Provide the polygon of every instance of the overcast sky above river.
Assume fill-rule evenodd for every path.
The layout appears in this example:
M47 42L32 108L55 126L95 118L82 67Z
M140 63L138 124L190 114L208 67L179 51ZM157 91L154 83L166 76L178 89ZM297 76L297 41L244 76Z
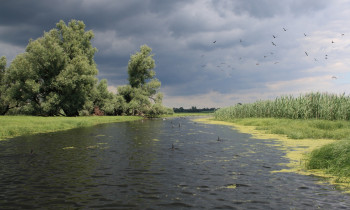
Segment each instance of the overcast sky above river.
M350 1L343 0L191 0L75 0L0 0L0 56L6 56L9 64L17 54L24 52L29 40L41 37L44 31L50 31L61 18L67 23L72 19L82 20L86 25L86 29L94 32L93 46L98 49L95 58L99 72L99 79L106 78L112 91L118 86L127 84L127 66L130 55L138 51L141 45L146 44L152 48L156 65L156 76L162 83L161 91L164 95L164 105L171 107L221 107L235 104L239 102L251 102L261 99L272 99L279 95L292 94L296 95L311 91L317 91L349 94L350 86Z

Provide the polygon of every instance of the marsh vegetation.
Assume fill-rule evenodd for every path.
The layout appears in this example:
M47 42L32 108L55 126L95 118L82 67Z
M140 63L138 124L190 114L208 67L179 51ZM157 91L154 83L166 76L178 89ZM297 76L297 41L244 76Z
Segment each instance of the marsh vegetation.
M350 97L344 94L339 95L335 94L314 92L302 95L298 97L288 96L284 96L278 97L274 100L261 100L254 103L244 104L237 104L237 105L221 109L215 112L216 119L229 120L239 118L276 118L299 119L313 119L336 120L350 120Z
M249 126L256 126L256 129L263 131L267 133L284 135L291 139L333 139L339 141L325 145L313 151L305 157L305 169L320 169L329 174L336 176L336 182L350 183L350 97L344 94L340 95L315 92L317 93L309 93L298 97L288 96L279 97L274 100L258 101L254 103L238 105L221 109L214 113L215 119L232 122L242 125Z

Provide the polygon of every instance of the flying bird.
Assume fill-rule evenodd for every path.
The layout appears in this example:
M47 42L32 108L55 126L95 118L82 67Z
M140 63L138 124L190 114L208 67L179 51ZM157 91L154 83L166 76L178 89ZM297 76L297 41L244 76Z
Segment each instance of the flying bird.
M333 41L332 39L332 43L336 43Z
M275 37L277 36L273 35L272 34L273 38L277 38Z
M277 45L273 42L272 41L272 45L276 46Z
M332 76L332 79L337 79L337 77L336 76Z
M215 43L216 43L216 39L215 41L212 42Z
M305 32L304 34L305 38L307 35Z
M308 57L308 54L305 50L305 53Z
M283 28L284 31L287 31L287 29Z

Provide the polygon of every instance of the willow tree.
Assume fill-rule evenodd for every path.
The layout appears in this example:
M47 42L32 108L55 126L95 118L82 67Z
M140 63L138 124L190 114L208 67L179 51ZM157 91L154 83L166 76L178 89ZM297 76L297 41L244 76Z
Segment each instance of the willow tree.
M159 80L155 78L155 62L153 58L152 49L146 45L140 46L140 51L132 55L128 63L128 75L129 85L118 87L118 95L122 97L126 107L125 108L127 114L136 115L144 115L152 117L171 111L163 106L162 103L163 94L159 92L161 84Z
M20 110L28 112L32 114L53 115L63 114L67 116L76 116L86 103L90 100L89 95L95 86L97 82L96 76L98 72L94 59L94 55L97 50L91 46L91 41L94 36L93 31L85 31L85 25L82 21L72 20L66 25L62 20L56 24L56 28L44 33L44 36L35 40L31 40L26 48L26 52L17 56L11 64L8 70L5 78L5 82L8 86L6 94L12 101L13 106Z

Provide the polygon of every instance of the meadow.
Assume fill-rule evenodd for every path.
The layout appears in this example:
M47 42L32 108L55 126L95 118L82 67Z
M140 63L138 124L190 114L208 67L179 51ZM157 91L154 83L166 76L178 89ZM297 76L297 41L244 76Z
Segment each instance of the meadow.
M343 94L339 95L333 94L315 92L317 93L309 93L298 97L288 96L279 97L274 100L257 101L255 103L231 106L217 110L214 114L214 119L235 123L239 125L250 126L256 126L256 129L266 133L284 135L291 139L299 140L306 139L333 139L337 141L314 150L305 156L305 169L312 170L316 169L321 170L336 177L336 182L341 183L350 183L350 97Z
M0 140L4 140L18 136L35 134L40 133L45 133L66 130L74 128L82 127L91 126L99 124L129 121L137 120L142 119L141 117L131 116L97 116L75 117L48 117L26 116L0 116Z

